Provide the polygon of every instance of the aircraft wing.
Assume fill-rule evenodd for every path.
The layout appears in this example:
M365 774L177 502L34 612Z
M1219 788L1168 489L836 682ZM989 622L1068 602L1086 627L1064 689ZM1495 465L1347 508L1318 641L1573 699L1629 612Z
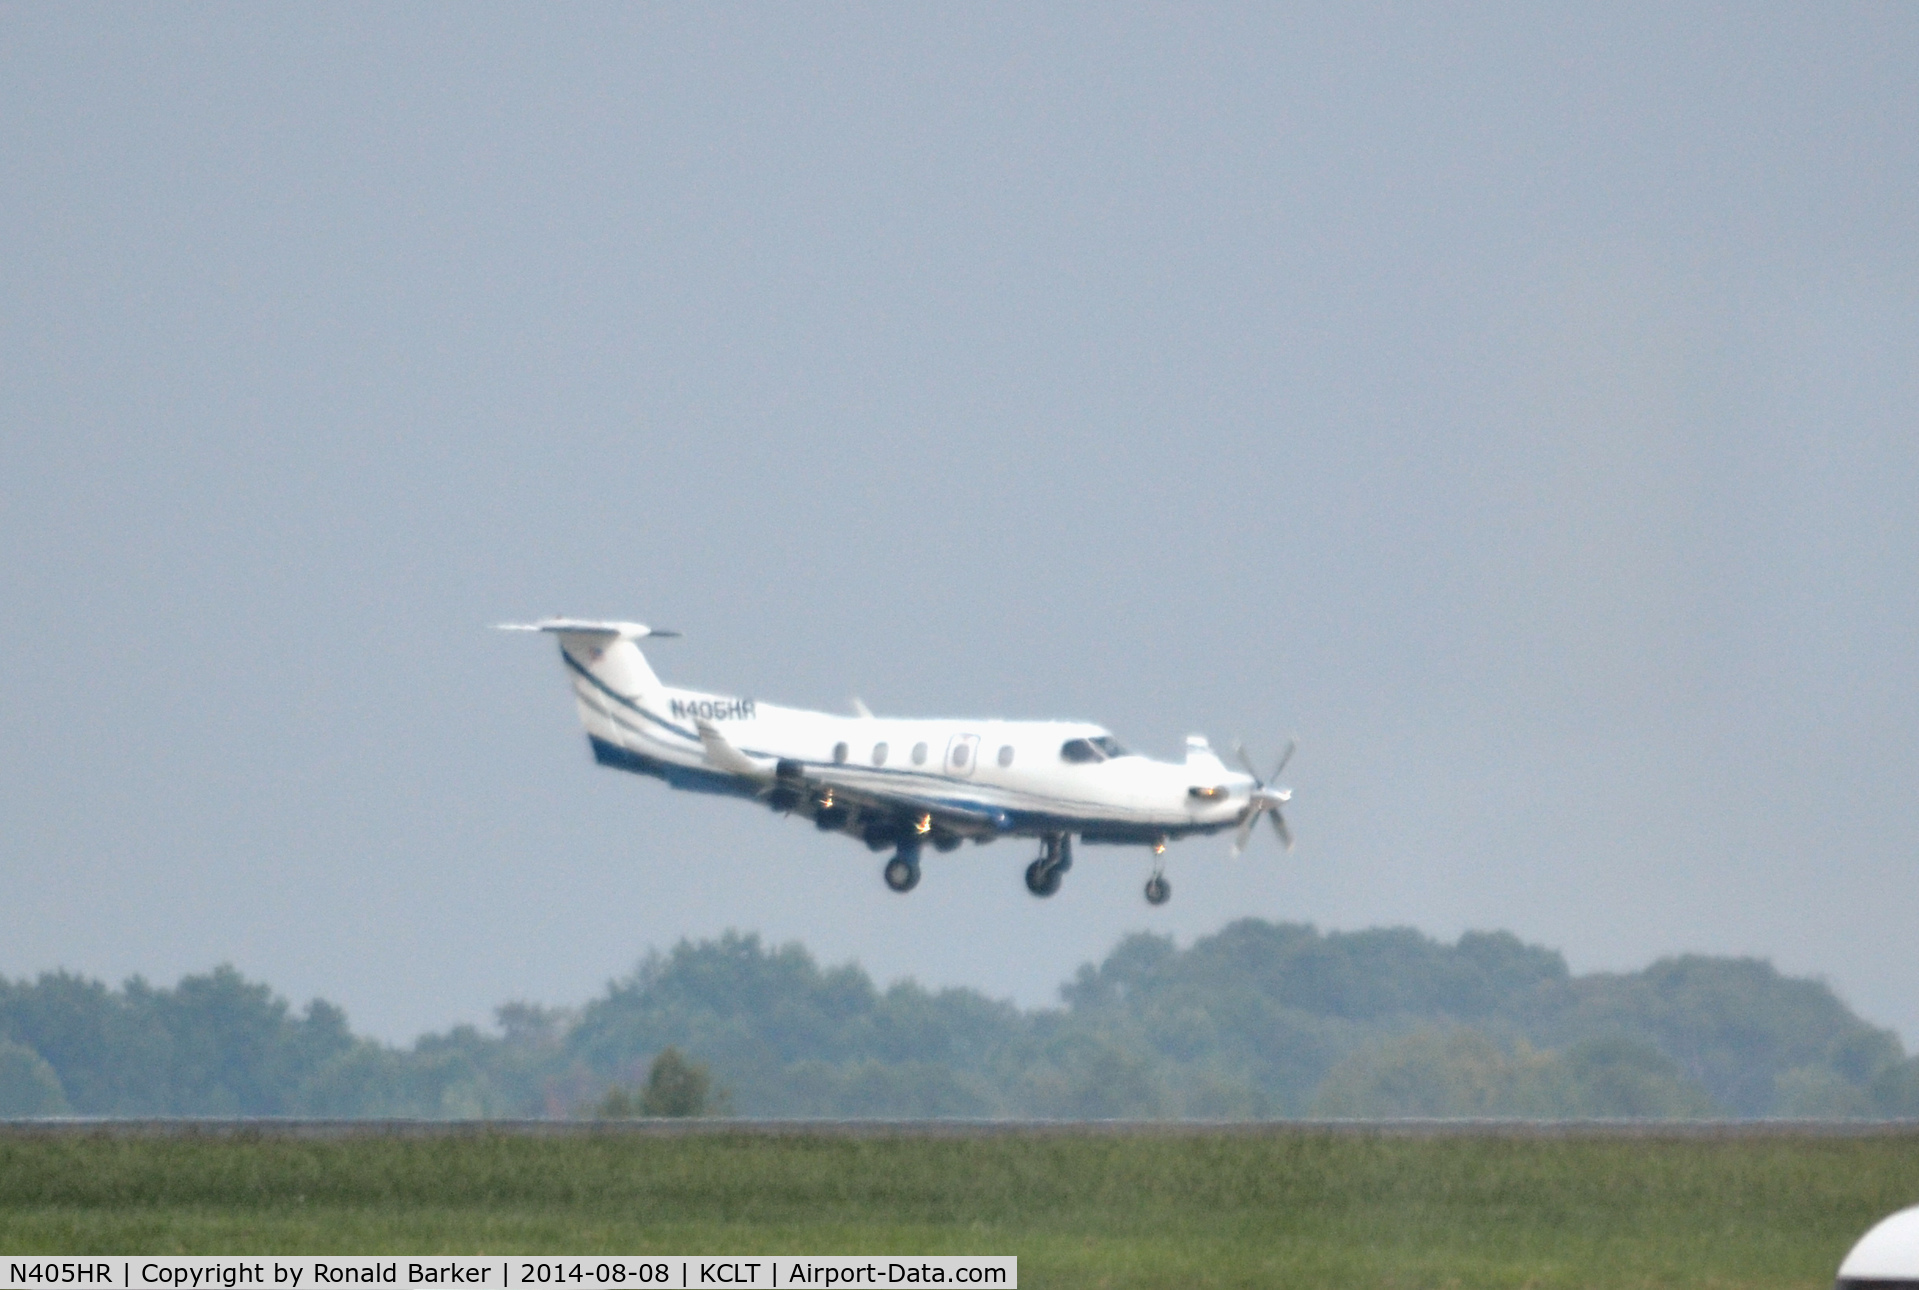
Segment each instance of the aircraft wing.
M695 722L706 760L715 770L768 785L777 784L810 796L830 791L835 802L913 819L927 817L959 833L998 832L1006 823L1001 813L920 793L875 790L869 783L858 783L850 776L835 775L829 767L808 768L796 762L755 758L732 744L712 721L696 717Z
M774 768L756 761L727 741L713 722L704 718L695 718L695 724L703 747L705 758L714 768L727 773L757 780L769 780L773 778Z
M1001 813L929 794L891 789L882 791L848 776L837 775L831 768L801 768L788 763L780 766L779 782L815 792L830 788L836 802L912 819L931 816L931 820L963 833L998 832L1007 822Z

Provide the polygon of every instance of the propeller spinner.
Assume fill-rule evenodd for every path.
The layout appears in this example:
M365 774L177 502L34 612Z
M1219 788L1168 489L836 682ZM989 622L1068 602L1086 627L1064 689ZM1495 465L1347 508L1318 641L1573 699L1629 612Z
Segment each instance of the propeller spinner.
M1235 757L1254 781L1247 815L1239 825L1231 852L1236 857L1243 852L1259 815L1269 813L1274 830L1281 843L1290 852L1295 841L1281 809L1292 797L1290 788L1268 786L1282 773L1296 749L1296 740L1290 740L1271 774L1262 778L1248 756L1242 743L1235 746Z

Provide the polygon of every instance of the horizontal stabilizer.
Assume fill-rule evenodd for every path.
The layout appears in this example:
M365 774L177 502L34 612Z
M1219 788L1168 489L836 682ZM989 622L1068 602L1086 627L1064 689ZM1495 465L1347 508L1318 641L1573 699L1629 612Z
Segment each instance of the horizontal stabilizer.
M680 633L671 630L657 629L636 622L587 620L559 617L553 617L530 623L497 624L497 630L541 632L588 635L601 635L634 640L650 637L665 638L679 637Z

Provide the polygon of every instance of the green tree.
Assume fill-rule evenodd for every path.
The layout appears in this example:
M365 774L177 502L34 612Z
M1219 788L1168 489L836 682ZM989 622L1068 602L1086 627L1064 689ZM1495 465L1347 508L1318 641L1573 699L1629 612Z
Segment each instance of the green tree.
M1876 1072L1869 1085L1872 1112L1880 1116L1910 1118L1919 1116L1919 1056L1888 1063Z
M1685 1077L1677 1062L1647 1043L1620 1035L1584 1040L1569 1047L1559 1058L1565 1089L1561 1114L1582 1117L1678 1119L1710 1117L1721 1113L1708 1092Z
M44 973L33 981L0 982L0 1035L31 1048L54 1069L73 1109L82 1114L159 1114L168 1111L168 1071L171 1049L170 1038L154 1017L138 1015L129 1007L124 993L111 990L103 983L63 971Z
M595 1109L595 1118L616 1120L635 1118L641 1114L639 1100L632 1091L623 1086L615 1085L609 1088Z
M719 1109L725 1100L724 1094L714 1097L710 1070L703 1064L690 1060L675 1047L668 1046L654 1058L643 1086L636 1090L617 1084L609 1087L595 1108L594 1115L599 1119L656 1118L701 1118Z
M1698 1118L1718 1112L1709 1094L1685 1078L1676 1062L1640 1040L1616 1036L1587 1039L1562 1052L1534 1049L1521 1038L1508 1047L1476 1029L1460 1028L1448 1031L1427 1030L1371 1044L1341 1062L1328 1075L1315 1100L1314 1114L1346 1118L1410 1116L1548 1118Z
M1562 1112L1561 1078L1553 1056L1521 1043L1509 1051L1481 1031L1462 1027L1444 1031L1425 1030L1368 1045L1336 1065L1325 1079L1313 1103L1314 1115L1341 1118L1413 1117L1545 1117Z
M0 1038L35 1053L80 1114L304 1114L451 1117L573 1114L597 1102L602 1113L645 1114L688 1105L687 1070L706 1075L702 1110L715 1111L720 1080L750 1115L977 1115L1273 1117L1298 1114L1664 1116L1789 1114L1831 1116L1919 1114L1919 1067L1891 1033L1862 1022L1820 982L1784 977L1764 961L1691 956L1661 961L1641 972L1572 976L1561 956L1502 932L1470 932L1449 945L1407 928L1341 933L1245 918L1183 948L1167 936L1131 935L1061 989L1063 1007L1024 1010L973 991L896 983L882 990L855 964L823 968L799 945L770 946L739 932L654 954L575 1013L513 1003L497 1010L497 1032L462 1024L399 1048L352 1036L341 1011L317 999L301 1012L225 965L162 989L135 977L117 990L64 972L0 985ZM44 1087L31 1063L17 1063L31 1087Z
M0 1040L0 1118L48 1116L66 1114L71 1110L56 1072L41 1056L26 1045Z
M343 1012L317 999L298 1017L266 985L247 982L231 965L203 975L185 977L172 989L158 988L135 976L118 990L68 973L46 973L33 982L0 982L0 1036L30 1047L54 1069L72 1107L83 1114L279 1114L291 1109L300 1083L353 1043Z
M1686 1078L1703 1088L1730 1114L1754 1118L1781 1112L1782 1078L1794 1070L1802 1073L1785 1082L1784 1091L1801 1096L1811 1086L1803 1072L1812 1069L1835 1071L1848 1084L1867 1089L1879 1070L1901 1056L1896 1038L1856 1017L1821 981L1785 977L1765 960L1688 955L1659 960L1640 972L1583 976L1541 997L1523 1023L1534 1040L1558 1047L1598 1035L1625 1035L1640 1039L1676 1061Z
M708 1114L712 1095L712 1080L708 1068L703 1064L689 1060L676 1048L669 1046L656 1057L650 1067L647 1080L638 1100L640 1114L647 1117L676 1118L702 1117Z
M669 1047L698 1054L724 1077L743 1109L752 1114L894 1114L915 1103L980 1114L979 1089L1006 1083L992 1067L1029 1025L1018 1009L967 990L928 991L909 982L881 992L856 964L824 969L799 945L768 947L756 936L729 932L714 941L679 943L667 954L650 954L635 972L586 1005L563 1041L564 1057L606 1081L630 1077L639 1062ZM905 1085L937 1066L945 1069L938 1086L918 1096ZM893 1072L889 1078L876 1078L874 1063ZM875 1101L860 1103L861 1089L872 1091Z
M166 1111L181 1114L271 1115L288 1112L302 1079L353 1043L342 1011L317 999L298 1017L265 984L249 982L230 965L222 965L207 974L185 976L172 990L156 989L137 977L127 982L123 993L131 1012L155 1025L168 1039Z

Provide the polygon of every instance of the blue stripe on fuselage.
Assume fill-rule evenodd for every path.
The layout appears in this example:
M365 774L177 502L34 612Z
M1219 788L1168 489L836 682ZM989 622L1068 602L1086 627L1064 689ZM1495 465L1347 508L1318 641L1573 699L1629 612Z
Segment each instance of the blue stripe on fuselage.
M985 803L947 802L958 811L1003 816L1006 823L997 827L1000 833L1034 836L1056 832L1080 833L1086 842L1151 844L1163 838L1216 833L1232 823L1160 827L1121 822L1102 825L1101 821L991 806ZM759 797L758 786L723 773L683 766L626 749L589 734L589 741L596 761L603 766L658 778L674 789L755 800ZM894 807L899 816L909 816L921 809L939 810L939 804Z
M757 786L724 773L680 765L620 747L590 734L589 740L596 762L604 766L659 778L673 788L719 795L729 795L751 799L757 797Z

